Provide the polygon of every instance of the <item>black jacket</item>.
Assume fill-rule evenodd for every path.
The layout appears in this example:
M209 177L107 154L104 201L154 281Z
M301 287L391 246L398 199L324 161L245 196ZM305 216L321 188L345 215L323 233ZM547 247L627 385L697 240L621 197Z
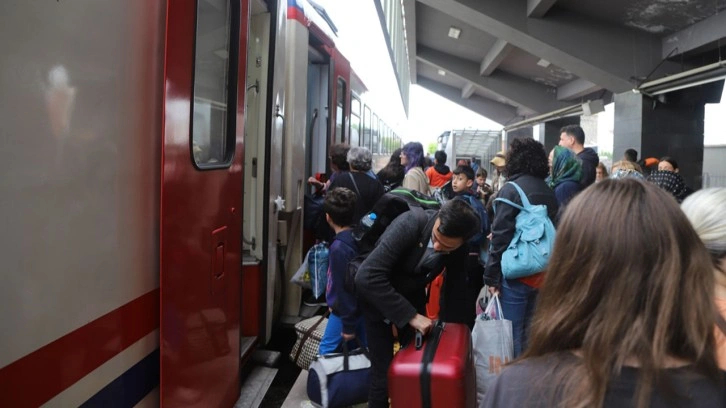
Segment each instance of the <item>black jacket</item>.
M355 208L353 221L357 224L362 217L371 210L373 206L385 192L382 184L377 178L373 178L362 172L343 172L336 177L329 187L330 190L337 187L345 187L356 193L358 197Z
M585 148L585 149L576 155L576 156L582 167L582 177L580 183L583 189L587 187L595 182L597 165L599 164L599 157L595 151L591 148Z
M491 244L484 279L488 286L500 287L502 278L501 267L501 258L503 253L509 245L514 236L516 224L516 218L520 210L502 202L494 202L495 214L491 227L492 235ZM523 205L517 189L508 182L515 181L524 192L532 205L546 205L548 209L548 216L554 223L558 210L558 203L553 190L548 187L544 180L527 174L517 174L509 177L507 182L498 193L497 198L505 198L517 204Z
M447 273L442 291L440 317L443 321L465 323L466 309L465 299L466 281L465 266L468 248L464 245L447 255L434 252L428 247L437 212L433 210L422 211L412 210L397 217L387 228L379 240L377 245L360 266L355 279L356 289L362 311L370 320L380 320L387 319L399 327L404 327L417 313L424 314L426 298L425 285L438 275L444 267L458 273Z

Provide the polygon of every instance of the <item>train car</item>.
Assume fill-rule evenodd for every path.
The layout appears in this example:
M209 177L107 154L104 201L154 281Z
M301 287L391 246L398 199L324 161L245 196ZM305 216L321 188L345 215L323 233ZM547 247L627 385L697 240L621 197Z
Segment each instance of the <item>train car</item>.
M232 406L239 396L240 379L251 351L269 341L274 323L299 318L300 289L288 283L304 254L301 226L307 175L328 171L327 150L334 143L364 144L379 154L401 142L367 107L349 62L335 45L335 26L322 8L301 0L45 1L10 0L2 2L0 18L7 40L0 44L0 126L6 152L0 189L3 283L0 289L0 406Z

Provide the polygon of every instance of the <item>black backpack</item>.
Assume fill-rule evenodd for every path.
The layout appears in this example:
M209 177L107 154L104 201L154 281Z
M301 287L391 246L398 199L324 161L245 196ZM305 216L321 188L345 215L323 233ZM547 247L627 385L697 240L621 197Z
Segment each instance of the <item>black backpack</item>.
M456 194L453 190L452 184L450 180L440 187L432 189L433 198L437 201L442 205L447 201L454 198Z
M418 211L425 218L424 210L431 209L436 210L440 209L440 203L434 199L417 191L399 187L383 195L376 203L370 212L365 215L354 229L352 234L358 245L358 255L349 262L344 287L352 293L355 286L354 280L359 267L373 249L381 236L396 217L410 210ZM371 214L376 214L375 220L369 228L365 226L364 220L369 219Z

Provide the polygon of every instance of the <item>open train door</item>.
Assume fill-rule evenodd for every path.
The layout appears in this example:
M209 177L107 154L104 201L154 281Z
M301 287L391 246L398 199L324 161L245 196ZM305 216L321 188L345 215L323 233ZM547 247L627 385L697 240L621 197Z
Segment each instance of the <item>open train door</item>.
M167 21L162 159L160 258L161 316L161 405L165 407L201 407L232 406L239 395L240 338L242 173L245 64L248 10L248 0L174 0L167 3Z

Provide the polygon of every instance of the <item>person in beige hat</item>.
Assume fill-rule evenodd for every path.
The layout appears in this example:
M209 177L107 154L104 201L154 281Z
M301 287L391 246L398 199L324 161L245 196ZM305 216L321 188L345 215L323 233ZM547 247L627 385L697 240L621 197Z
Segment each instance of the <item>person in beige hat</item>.
M495 195L504 184L506 182L506 178L504 174L506 162L505 157L505 152L500 150L490 162L496 169L493 176L492 181L492 188Z

